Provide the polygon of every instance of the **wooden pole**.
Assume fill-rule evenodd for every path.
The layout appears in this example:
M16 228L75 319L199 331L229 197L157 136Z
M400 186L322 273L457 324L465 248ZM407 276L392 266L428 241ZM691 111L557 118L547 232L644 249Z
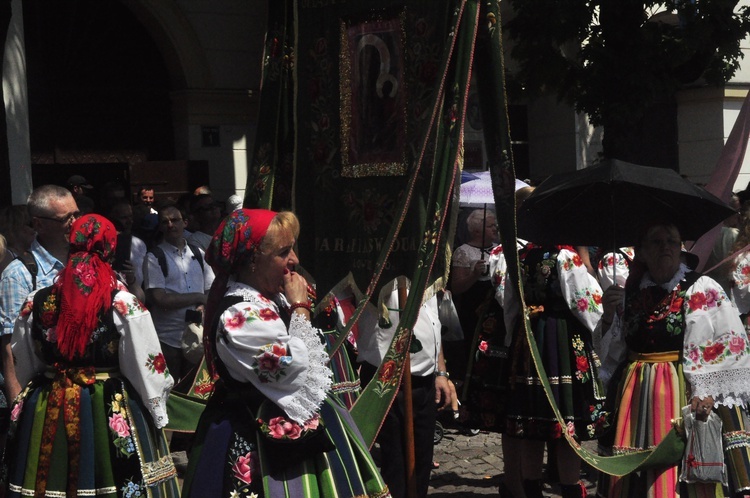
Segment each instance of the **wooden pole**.
M410 354L407 350L405 357L402 378L402 386L404 397L404 447L406 467L405 470L407 497L412 498L417 498L415 463L415 447L413 423L413 413L412 392L410 358ZM407 290L405 285L401 285L398 292L399 304L399 320L404 309L407 299Z

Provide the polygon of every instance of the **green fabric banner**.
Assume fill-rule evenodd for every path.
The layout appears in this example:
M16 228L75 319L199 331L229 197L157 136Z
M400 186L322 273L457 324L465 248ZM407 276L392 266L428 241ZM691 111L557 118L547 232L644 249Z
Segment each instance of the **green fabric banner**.
M482 115L485 145L489 158L494 197L501 240L509 247L514 247L517 235L516 225L514 189L515 177L513 166L505 93L504 66L499 6L497 0L484 3L482 16L488 29L477 39L476 60L482 62L476 64L479 99L483 111ZM683 437L673 429L657 447L651 450L609 457L599 456L588 451L569 435L565 434L566 439L581 458L594 468L611 475L622 476L644 468L673 464L675 455L681 455L684 445ZM525 332L536 368L556 417L563 428L566 424L556 404L531 328L525 303L523 303ZM508 263L508 283L515 286L517 295L522 296L519 264L516 250L503 251ZM490 108L495 112L484 112Z
M357 319L368 299L377 296L379 285L403 274L411 280L411 292L385 365L351 411L370 445L397 390L411 333L423 297L430 287L441 287L447 274L457 209L450 199L461 167L463 126L471 59L477 24L478 1L459 0L395 0L381 1L299 0L274 3L264 53L264 72L260 99L261 117L248 184L247 205L295 210L303 228L297 245L301 263L314 278L320 295L324 295L351 272L357 286L366 291L348 327Z

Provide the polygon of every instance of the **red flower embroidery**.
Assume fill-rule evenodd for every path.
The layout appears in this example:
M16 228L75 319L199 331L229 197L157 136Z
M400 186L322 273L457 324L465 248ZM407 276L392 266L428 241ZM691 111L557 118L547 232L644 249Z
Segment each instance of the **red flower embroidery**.
M214 389L214 384L210 382L206 382L204 383L196 384L193 390L197 394L203 396L213 391Z
M268 424L269 434L276 439L298 439L302 432L302 427L298 424L292 421L287 420L283 417L275 417L270 420Z
M167 367L165 358L163 353L159 353L154 357L153 362L153 366L155 371L160 374L164 373Z
M121 314L122 315L127 315L127 306L123 301L119 300L115 300L114 302L114 306L117 312Z
M383 365L382 370L379 376L379 381L383 383L389 383L394 374L396 370L396 361L390 360Z
M578 298L577 304L578 310L582 312L585 312L588 308L588 299L584 297L579 299Z
M272 347L272 353L280 357L283 356L287 356L287 352L286 347L280 344L273 344Z
M589 366L588 358L587 357L582 355L583 356L577 356L576 359L576 365L578 370L584 372L588 370Z
M268 308L265 308L261 310L260 309L259 314L260 318L265 321L270 321L278 319L278 315L272 309Z
M729 342L729 348L731 353L735 355L739 354L743 352L745 348L745 340L738 336L733 336Z
M247 484L252 483L252 472L254 464L253 459L253 455L249 451L246 455L238 457L232 468L233 473L235 478Z
M684 301L682 297L674 297L676 298L671 301L669 312L674 313L679 312L682 308Z
M697 292L690 296L689 303L690 310L693 311L703 308L706 304L706 297L704 293L700 292Z
M225 321L225 328L229 330L235 330L241 328L245 324L246 320L244 313L238 312Z
M278 356L271 353L265 352L258 359L259 370L273 373L277 373L280 367Z
M719 343L714 344L706 347L703 352L703 359L707 362L711 362L722 354L725 348L723 344Z

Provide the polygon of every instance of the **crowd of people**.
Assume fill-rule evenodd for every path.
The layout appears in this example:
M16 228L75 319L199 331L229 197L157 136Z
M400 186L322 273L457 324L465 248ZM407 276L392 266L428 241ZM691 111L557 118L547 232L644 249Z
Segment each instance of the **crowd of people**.
M621 476L601 476L597 494L610 497L750 496L750 343L746 330L750 306L750 202L735 205L738 214L725 222L705 275L697 271L698 258L684 250L678 226L670 219L641 220L636 245L613 251L519 240L501 246L494 212L485 208L466 211L453 259L447 293L430 289L421 298L406 382L400 386L377 434L381 458L376 462L348 410L363 388L382 379L377 370L388 359L410 283L405 276L384 284L333 357L327 333L345 325L358 301L351 288L334 290L319 303L313 286L301 273L295 245L303 229L294 213L241 208L235 195L222 206L205 187L174 200L156 198L154 188L142 188L134 204L113 184L94 202L87 179L75 174L66 186L44 185L33 190L26 205L0 209L0 347L3 387L0 400L1 496L346 496L426 496L433 462L433 434L439 410L451 410L473 427L502 433L505 474L498 493L504 498L542 498L543 479L557 483L563 498L584 497L578 442L598 439L601 456L618 456L655 448L674 432L695 431L696 424L718 424L720 431L706 443L712 464L726 470L717 478L697 478L688 470L707 455L686 455L678 448L656 463ZM170 392L189 393L201 372L212 378L212 391L193 436L177 437L168 432ZM462 336L444 344L444 305L457 310ZM206 330L200 355L186 353L185 330L191 324ZM507 251L518 253L520 286L508 279ZM405 474L408 445L414 445L414 476ZM535 188L526 186L515 193L517 208ZM406 439L403 427L410 414L414 440ZM190 454L184 469L176 458L180 449Z

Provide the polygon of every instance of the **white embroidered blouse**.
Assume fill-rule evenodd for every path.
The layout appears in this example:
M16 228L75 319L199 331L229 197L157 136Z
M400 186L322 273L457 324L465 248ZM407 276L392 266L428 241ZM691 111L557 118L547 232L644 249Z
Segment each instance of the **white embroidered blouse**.
M233 379L242 382L250 382L263 394L283 410L290 418L299 423L304 423L316 414L332 383L332 371L327 367L328 357L318 331L309 321L293 312L288 329L279 314L279 305L263 296L259 291L242 283L232 282L226 295L242 296L243 301L228 308L220 316L216 340L217 353ZM283 295L277 295L282 306L288 305Z

